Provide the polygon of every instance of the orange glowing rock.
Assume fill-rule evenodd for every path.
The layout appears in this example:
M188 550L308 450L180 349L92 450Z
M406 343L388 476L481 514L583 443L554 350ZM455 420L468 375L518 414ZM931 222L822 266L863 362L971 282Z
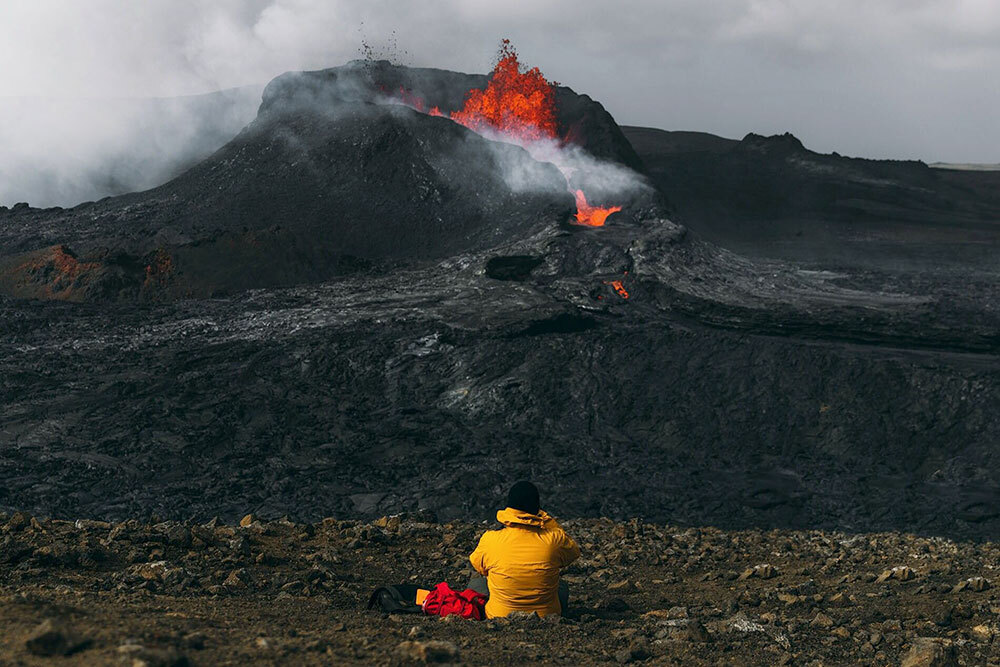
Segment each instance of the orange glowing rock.
M576 190L575 194L576 198L577 209L576 220L578 224L597 227L604 226L607 218L612 214L622 210L622 206L616 206L605 208L589 206L583 190Z
M506 38L501 44L499 58L486 89L473 89L468 92L463 110L452 112L451 119L475 131L494 130L522 141L534 141L547 138L557 139L555 88L536 67L522 73L516 50Z
M626 300L630 298L628 291L624 287L622 281L612 281L610 284L617 294L622 298Z

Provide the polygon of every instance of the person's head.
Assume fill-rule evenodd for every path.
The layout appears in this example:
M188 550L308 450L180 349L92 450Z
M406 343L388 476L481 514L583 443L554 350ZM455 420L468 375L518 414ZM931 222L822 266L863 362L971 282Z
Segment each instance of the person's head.
M519 481L512 486L508 494L507 505L508 507L526 512L532 514L538 514L540 507L539 491L535 485L527 481Z

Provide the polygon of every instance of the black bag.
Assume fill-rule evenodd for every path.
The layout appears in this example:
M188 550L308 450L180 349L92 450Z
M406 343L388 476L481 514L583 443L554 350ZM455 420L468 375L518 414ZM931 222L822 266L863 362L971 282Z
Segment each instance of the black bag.
M376 610L386 614L395 613L423 613L422 607L416 604L416 598L418 586L406 584L376 588L370 597L367 607L369 611Z

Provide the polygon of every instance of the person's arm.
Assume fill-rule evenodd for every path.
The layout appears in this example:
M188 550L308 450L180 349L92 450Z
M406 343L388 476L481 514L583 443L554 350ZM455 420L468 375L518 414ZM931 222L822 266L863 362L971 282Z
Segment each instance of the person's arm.
M578 544L566 533L560 529L561 534L560 536L558 552L557 556L560 568L565 568L579 558L581 554Z
M481 537L477 547L470 556L470 561L474 569L482 576L487 576L489 569L486 562L487 554L487 538L490 533L488 532Z

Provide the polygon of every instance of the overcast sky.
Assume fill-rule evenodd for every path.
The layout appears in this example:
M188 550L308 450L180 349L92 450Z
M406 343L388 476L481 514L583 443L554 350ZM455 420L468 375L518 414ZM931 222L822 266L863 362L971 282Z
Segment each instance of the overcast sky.
M359 56L362 40L407 64L480 72L488 71L500 37L511 37L526 62L540 67L547 76L601 101L621 123L706 131L737 138L751 131L769 134L790 130L815 150L863 156L1000 163L1000 76L1000 0L979 0L477 0L0 0L0 96L171 96L264 82L283 71L334 66Z

